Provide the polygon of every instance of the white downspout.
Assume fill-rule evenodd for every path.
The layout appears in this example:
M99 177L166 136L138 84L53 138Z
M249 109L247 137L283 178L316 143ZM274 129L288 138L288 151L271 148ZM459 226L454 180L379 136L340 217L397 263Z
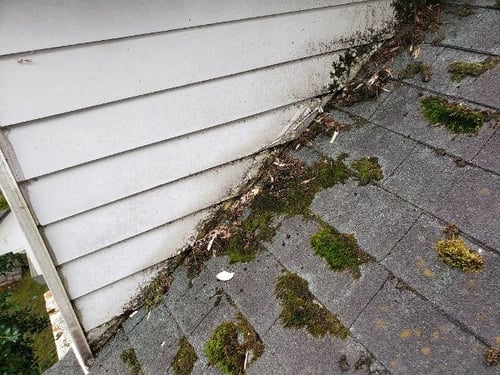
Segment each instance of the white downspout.
M87 372L87 366L91 364L93 355L88 344L83 330L76 315L71 302L69 298L45 243L39 231L38 227L14 177L2 150L0 150L0 185L7 201L19 224L31 248L34 258L40 267L48 287L51 291L69 330L76 356L85 373Z

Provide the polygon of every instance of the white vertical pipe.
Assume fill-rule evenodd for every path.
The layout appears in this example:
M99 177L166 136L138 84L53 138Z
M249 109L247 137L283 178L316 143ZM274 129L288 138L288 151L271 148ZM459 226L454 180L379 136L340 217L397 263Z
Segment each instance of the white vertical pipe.
M93 357L84 333L52 259L32 214L24 198L14 177L2 150L0 150L0 185L10 207L23 231L32 250L35 259L40 266L45 280L52 293L69 330L69 333L73 341L76 356L85 372Z

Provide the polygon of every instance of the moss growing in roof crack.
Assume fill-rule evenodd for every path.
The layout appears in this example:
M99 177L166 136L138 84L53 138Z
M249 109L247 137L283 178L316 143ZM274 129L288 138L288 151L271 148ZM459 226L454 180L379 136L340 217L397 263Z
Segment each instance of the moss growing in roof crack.
M448 72L450 73L450 77L452 81L459 82L467 76L471 76L476 77L493 68L499 64L500 59L496 57L488 57L482 61L474 63L461 61L455 62L448 66Z
M399 72L398 77L400 79L414 79L419 73L423 82L427 82L431 80L432 76L432 72L430 67L428 64L421 62L414 62L416 63L411 63L406 66L403 70Z
M131 375L143 375L143 373L141 365L137 357L135 350L133 348L129 348L125 350L120 354L120 358L129 370Z
M156 307L162 302L163 296L168 290L170 286L172 281L172 274L168 270L164 270L159 272L157 276L147 285L143 292L144 299L144 303L148 310L150 310Z
M370 256L362 251L359 247L356 239L353 234L346 234L338 231L330 226L325 226L311 237L310 241L316 255L323 257L326 261L332 270L337 271L351 270L356 271L360 265L370 260Z
M443 232L445 238L439 241L436 246L439 260L452 267L457 268L465 272L469 272L480 271L484 265L484 260L480 254L470 249L465 243L463 239L459 237L457 227L453 224L449 224Z
M424 116L431 124L438 125L442 125L452 132L458 134L472 134L477 133L488 117L485 113L462 104L457 104L450 102L444 98L440 97L426 97L421 100L422 111Z
M328 334L334 335L344 339L348 336L349 332L338 319L316 300L309 290L308 286L308 282L292 272L286 272L278 276L276 287L276 295L281 299L282 311L280 315L283 325L288 328L300 329L304 328L312 335L316 337L322 337Z
M185 336L183 336L180 341L178 350L176 354L172 363L172 367L175 375L190 375L194 365L198 358L196 354L194 349Z
M459 6L458 11L458 16L462 18L467 17L473 14L474 14L473 9L471 5L467 3L466 3Z
M351 163L351 167L355 173L360 185L366 185L370 183L375 181L379 181L383 178L383 174L382 169L378 162L378 158L374 157L365 157L355 160Z
M257 360L262 354L264 350L264 346L254 329L242 315L238 313L237 318L237 323L230 321L224 322L217 327L205 346L205 352L210 366L216 366L224 373L228 375L245 374L245 362L251 363Z

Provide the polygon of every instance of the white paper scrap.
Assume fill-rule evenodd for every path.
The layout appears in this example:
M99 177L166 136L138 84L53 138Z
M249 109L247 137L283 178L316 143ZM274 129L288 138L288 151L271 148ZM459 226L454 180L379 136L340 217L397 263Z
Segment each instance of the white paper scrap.
M225 271L222 271L216 275L217 279L221 281L228 281L232 279L234 275L234 273Z

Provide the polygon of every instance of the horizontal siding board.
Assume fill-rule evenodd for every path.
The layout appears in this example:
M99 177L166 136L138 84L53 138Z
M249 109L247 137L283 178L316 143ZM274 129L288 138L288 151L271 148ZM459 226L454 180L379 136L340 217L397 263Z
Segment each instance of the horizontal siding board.
M232 196L232 190L241 184L253 163L252 157L216 168L128 198L67 219L48 226L44 228L45 235L52 249L56 264L61 265L69 261L114 244L209 207Z
M98 251L61 266L60 271L66 286L69 296L74 299L141 271L173 256L188 242L189 238L195 235L198 224L208 218L209 211L205 210L181 219L112 246Z
M80 166L31 181L26 187L32 206L37 214L37 219L42 226L156 187L255 153L267 147L278 138L294 116L304 111L309 102L279 109L219 127L192 134Z
M150 0L146 1L128 0L96 0L78 1L56 0L0 0L0 55L85 43L198 26L310 9L362 1L364 0L253 0L209 0L188 1L184 0Z
M78 316L81 324L86 332L103 324L124 313L124 308L131 300L137 296L140 291L155 275L154 270L148 269L118 281L105 287L83 296L73 301Z
M82 46L38 52L30 56L32 63L22 64L17 62L18 56L0 57L0 80L3 88L0 92L0 124L3 126L67 112L229 75L342 49L352 44L351 37L360 37L360 30L376 32L392 21L393 13L390 0L379 0L370 2L251 20L234 23L223 24Z
M7 136L21 167L21 180L32 178L153 143L193 132L267 111L323 94L330 79L329 74L333 60L337 53L333 53L211 81L164 92L41 120L11 128Z

